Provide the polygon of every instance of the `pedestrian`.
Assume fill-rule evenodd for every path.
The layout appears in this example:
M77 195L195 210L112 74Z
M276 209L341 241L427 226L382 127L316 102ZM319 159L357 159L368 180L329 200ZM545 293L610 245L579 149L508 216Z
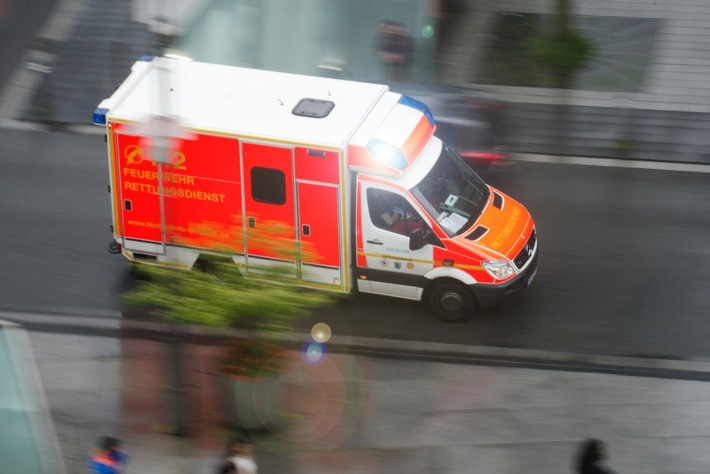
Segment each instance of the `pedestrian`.
M236 466L232 461L227 460L221 464L217 471L217 474L238 474L239 472Z
M578 474L615 474L615 472L608 467L605 462L606 456L606 446L601 440L595 439L588 439L583 442L578 459L577 470Z
M245 441L239 441L232 446L230 459L235 465L239 474L257 474L258 469L257 466L254 453L254 446L252 443Z
M88 463L92 474L123 474L125 466L128 460L128 455L126 451L122 449L120 440L113 437L105 436L99 439L97 448L92 449Z
M382 20L379 25L379 30L377 39L378 47L378 55L384 67L388 79L403 80L409 63L411 58L413 48L412 39L407 33L403 25L398 22L387 20Z

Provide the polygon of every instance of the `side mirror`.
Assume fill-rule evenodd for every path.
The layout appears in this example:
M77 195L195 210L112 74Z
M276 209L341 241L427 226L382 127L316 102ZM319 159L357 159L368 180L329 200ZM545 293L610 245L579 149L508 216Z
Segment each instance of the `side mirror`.
M421 228L417 228L412 231L410 235L409 242L409 250L415 251L423 248L424 244L423 232Z

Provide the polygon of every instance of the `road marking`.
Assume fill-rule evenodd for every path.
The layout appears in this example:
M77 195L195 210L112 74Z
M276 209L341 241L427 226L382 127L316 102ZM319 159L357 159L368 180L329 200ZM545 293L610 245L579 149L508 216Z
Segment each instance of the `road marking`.
M120 329L121 321L121 313L117 311L112 314L104 311L97 311L96 316L87 311L83 314L59 314L12 311L0 311L0 320L12 322L24 326L34 326L38 325L64 327L69 326L80 327L90 329L112 329L116 330Z
M18 120L14 118L19 115L40 84L43 75L50 73L58 56L36 50L26 50L22 59L5 84L4 88L0 88L0 128L27 130L43 130L48 127L44 124ZM70 37L72 30L79 18L79 14L89 4L89 0L60 0L35 37L58 43L67 41Z
M555 164L566 164L588 166L610 167L670 171L678 171L700 173L710 173L710 165L706 164L682 163L641 160L613 159L605 158L570 156L551 155L524 153L515 153L510 156L512 161Z

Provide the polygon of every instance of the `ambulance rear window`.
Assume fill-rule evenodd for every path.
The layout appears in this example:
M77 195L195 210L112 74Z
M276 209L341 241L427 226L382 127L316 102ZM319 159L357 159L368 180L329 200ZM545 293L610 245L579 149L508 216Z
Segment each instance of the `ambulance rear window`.
M260 167L255 167L251 169L252 197L255 201L270 204L283 205L286 201L286 188L285 175L282 170Z

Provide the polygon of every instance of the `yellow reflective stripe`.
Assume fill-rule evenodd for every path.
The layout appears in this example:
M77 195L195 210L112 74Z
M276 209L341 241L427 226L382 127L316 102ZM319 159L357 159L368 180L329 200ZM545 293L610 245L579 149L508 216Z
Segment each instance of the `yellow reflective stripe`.
M471 270L483 270L483 267L479 265L461 264L454 264L453 267L462 269ZM442 262L436 262L442 266L443 266Z
M358 255L369 257L393 259L404 261L409 261L417 263L431 264L435 263L433 261L429 260L415 259L404 257L386 254L375 253L362 251L363 250L358 250Z
M358 250L358 255L369 257L382 258L420 263L432 265L435 267L444 267L443 261L437 261L407 258L393 255L361 251L363 250ZM456 268L468 270L483 270L483 267L479 265L463 264L454 264L451 268Z

